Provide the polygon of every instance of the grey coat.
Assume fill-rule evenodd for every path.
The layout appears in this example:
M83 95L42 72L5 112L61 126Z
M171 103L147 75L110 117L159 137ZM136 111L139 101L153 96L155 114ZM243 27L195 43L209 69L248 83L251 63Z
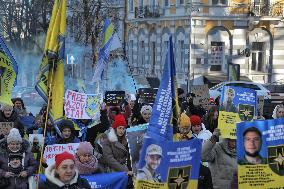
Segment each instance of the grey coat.
M9 180L10 184L9 187L4 187L7 189L28 189L28 177L36 173L37 165L37 163L33 156L33 154L28 150L29 146L26 142L23 142L21 151L18 153L22 153L24 158L23 160L24 166L24 170L27 171L28 175L26 178L20 177L10 177ZM2 141L0 144L0 178L3 178L6 172L10 171L9 170L8 162L9 154L6 140Z
M228 143L227 139L224 139L220 142L215 144L213 143L209 140L205 141L202 147L202 161L209 162L209 167L211 172L214 189L230 189L233 178L234 173L237 171L237 162L236 153L235 151L233 152L228 149Z
M129 153L125 146L119 142L115 132L114 129L111 128L108 134L108 140L105 144L104 142L102 150L103 152L103 156L105 159L108 166L111 170L119 172L124 172L122 171L128 172L129 170L127 166L128 161Z

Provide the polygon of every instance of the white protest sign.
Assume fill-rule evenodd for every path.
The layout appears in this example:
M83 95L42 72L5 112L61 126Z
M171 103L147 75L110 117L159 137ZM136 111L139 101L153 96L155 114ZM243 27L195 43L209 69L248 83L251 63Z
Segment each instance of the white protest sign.
M66 117L76 119L92 119L99 120L100 116L100 104L102 101L102 95L100 94L88 94L76 92L71 90L67 90L65 94L65 103L64 108Z
M50 165L54 164L55 160L56 153L57 154L59 154L65 151L66 151L74 155L75 155L77 149L79 145L79 143L71 143L67 144L61 144L47 145L45 148L44 152L44 156L43 156L46 160L47 164Z
M207 108L207 107L209 103L209 89L207 84L203 85L193 85L192 88L192 93L196 94L195 95L194 99L193 100L194 105L200 105L205 108Z

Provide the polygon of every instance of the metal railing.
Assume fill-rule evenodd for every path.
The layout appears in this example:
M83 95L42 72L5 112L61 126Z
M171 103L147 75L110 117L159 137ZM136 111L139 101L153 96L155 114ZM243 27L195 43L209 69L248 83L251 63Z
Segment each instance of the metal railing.
M266 3L260 3L262 4L257 3L253 3L249 5L250 9L250 12L251 16L266 16L279 17L283 17L284 13L283 15L284 7L284 3L280 2L275 2L277 3L270 3L272 4Z
M135 18L155 18L160 17L160 6L156 5L155 6L151 6L147 5L148 6L139 7L135 7Z

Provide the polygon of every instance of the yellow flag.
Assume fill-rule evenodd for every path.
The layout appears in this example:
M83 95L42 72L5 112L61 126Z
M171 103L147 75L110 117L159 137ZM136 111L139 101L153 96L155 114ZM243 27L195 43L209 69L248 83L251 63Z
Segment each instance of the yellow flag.
M63 107L64 85L64 57L65 43L66 21L66 0L55 0L55 1L49 26L46 38L45 46L45 50L39 70L38 75L38 79L35 87L38 92L47 103L48 99L49 90L51 90L50 103L50 115L52 119L55 123L61 120L63 116Z

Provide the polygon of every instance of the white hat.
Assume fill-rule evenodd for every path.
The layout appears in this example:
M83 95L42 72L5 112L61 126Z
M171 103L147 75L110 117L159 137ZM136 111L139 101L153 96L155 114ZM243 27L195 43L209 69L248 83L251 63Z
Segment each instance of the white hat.
M142 107L140 111L141 115L144 111L149 110L151 113L152 111L152 107L149 105L146 105L142 106Z
M20 143L22 142L22 138L20 134L18 129L16 128L12 128L10 131L8 136L7 137L7 143L14 142L20 142Z

